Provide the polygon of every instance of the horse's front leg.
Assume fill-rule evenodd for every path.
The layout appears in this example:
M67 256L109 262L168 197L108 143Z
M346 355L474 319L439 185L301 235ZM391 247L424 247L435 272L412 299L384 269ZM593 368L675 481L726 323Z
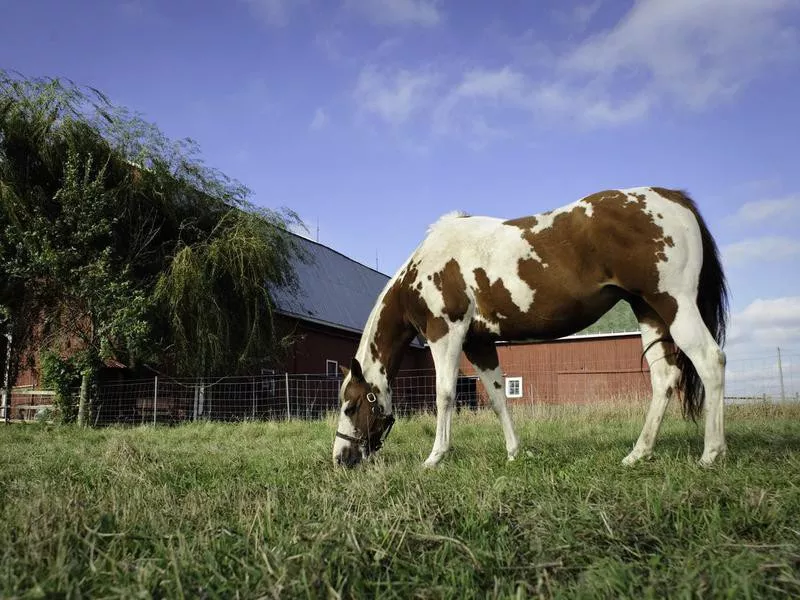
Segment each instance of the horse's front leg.
M427 467L431 467L436 466L447 451L449 450L451 441L450 436L452 417L454 405L454 399L455 383L449 381L455 379L455 375L444 377L440 377L437 372L436 397L437 412L436 419L436 433L433 447L430 454L423 464Z
M450 334L446 335L430 345L436 371L436 392L437 420L435 440L430 454L423 464L427 467L436 466L450 447L451 440L450 436L452 417L455 401L455 394L458 369L458 361L460 354L463 335L459 335L451 330Z

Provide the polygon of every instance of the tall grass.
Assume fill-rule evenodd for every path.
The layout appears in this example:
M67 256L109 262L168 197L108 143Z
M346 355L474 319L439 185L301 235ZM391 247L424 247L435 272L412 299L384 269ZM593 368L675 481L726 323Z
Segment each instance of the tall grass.
M627 469L619 464L641 429L643 408L540 407L515 416L523 446L518 461L507 463L499 424L493 414L462 412L453 419L454 448L437 470L420 468L431 446L436 423L430 415L399 420L377 460L353 471L334 470L330 457L335 421L185 425L173 428L89 429L40 425L13 426L0 429L0 594L5 597L241 597L310 598L665 597L784 597L800 593L800 406L730 407L727 412L729 455L726 461L707 470L695 464L702 450L702 426L667 418L656 446L656 459Z

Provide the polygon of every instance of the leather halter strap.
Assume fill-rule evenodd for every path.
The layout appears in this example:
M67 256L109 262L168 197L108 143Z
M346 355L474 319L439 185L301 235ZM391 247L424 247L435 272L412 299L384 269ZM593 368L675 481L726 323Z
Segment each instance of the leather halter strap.
M393 426L395 420L394 415L383 416L384 429L382 434L373 447L370 443L371 436L357 438L337 431L335 436L362 446L367 446L370 451L377 450L381 448Z

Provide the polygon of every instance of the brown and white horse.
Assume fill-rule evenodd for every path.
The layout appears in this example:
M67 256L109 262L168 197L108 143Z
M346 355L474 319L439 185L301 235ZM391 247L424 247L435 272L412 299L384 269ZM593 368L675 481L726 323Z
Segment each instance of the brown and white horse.
M643 429L625 464L650 456L669 398L677 391L681 392L684 414L696 418L705 402L705 438L701 464L709 465L726 450L723 420L724 354L720 347L724 340L727 312L727 289L716 244L694 202L683 192L655 187L600 191L554 211L510 220L453 213L444 216L429 228L427 236L385 287L369 317L350 369L345 369L340 393L341 407L333 449L334 463L352 466L380 447L392 424L392 384L404 352L418 331L428 340L436 370L437 425L434 444L425 466L436 466L449 448L457 373L462 349L479 375L502 426L509 461L517 455L518 441L507 407L495 340L547 340L575 333L594 322L621 299L629 302L638 320L651 373L652 398Z

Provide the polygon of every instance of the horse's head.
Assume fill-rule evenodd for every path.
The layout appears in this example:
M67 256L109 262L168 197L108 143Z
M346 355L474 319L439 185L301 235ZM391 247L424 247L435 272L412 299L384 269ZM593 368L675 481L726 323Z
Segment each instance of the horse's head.
M341 368L344 377L340 391L341 408L333 448L333 459L335 464L352 467L381 447L394 422L394 415L386 413L384 408L387 398L380 398L381 391L365 379L359 362L353 357L350 369Z

